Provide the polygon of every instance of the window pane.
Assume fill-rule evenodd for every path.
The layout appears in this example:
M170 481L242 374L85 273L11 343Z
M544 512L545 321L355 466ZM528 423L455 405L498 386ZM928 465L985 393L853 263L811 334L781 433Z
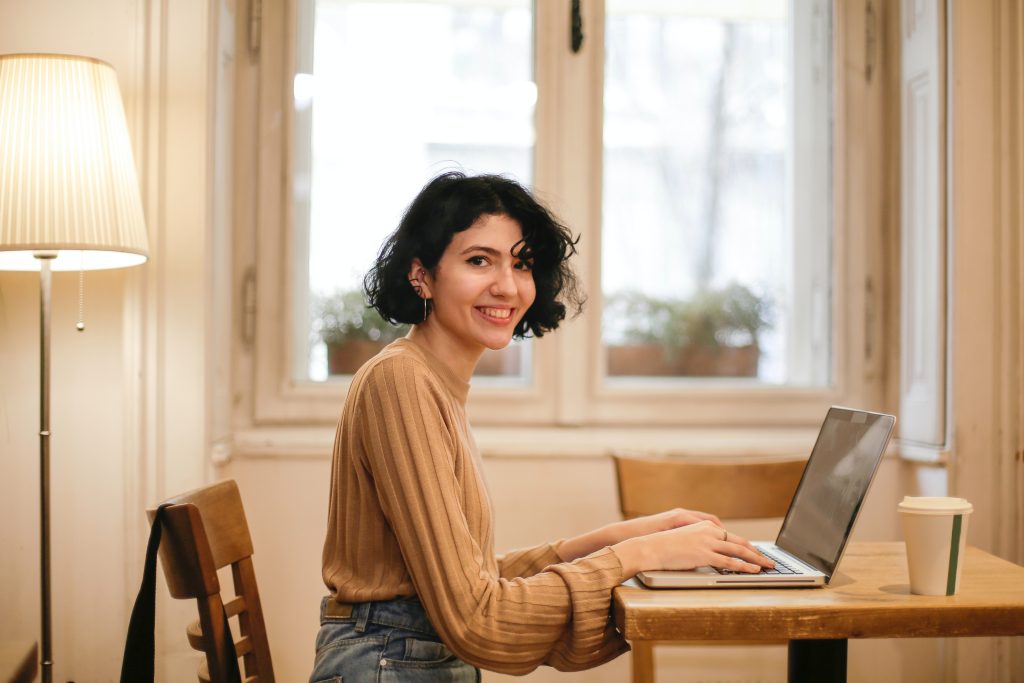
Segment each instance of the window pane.
M405 333L381 321L375 312L364 309L360 284L384 238L396 227L406 206L429 178L450 169L509 174L528 185L532 179L535 91L532 62L533 30L530 0L409 2L326 0L304 0L300 5L295 77L294 186L296 241L293 308L297 313L293 366L296 379L322 380L333 374L349 374L386 342ZM515 344L501 352L487 352L476 374L515 377L528 377L529 345Z
M829 381L831 179L831 86L829 6L827 2L728 2L692 0L680 3L609 1L606 22L602 292L605 299L603 334L609 376L743 377L774 384L824 385Z

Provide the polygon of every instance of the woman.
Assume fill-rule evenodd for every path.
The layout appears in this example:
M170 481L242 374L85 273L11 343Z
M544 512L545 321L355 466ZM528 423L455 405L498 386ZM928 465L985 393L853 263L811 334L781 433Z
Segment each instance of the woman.
M364 283L370 304L391 321L414 324L408 336L389 345L355 374L338 426L333 459L328 531L323 554L323 578L331 593L323 602L313 682L382 680L479 681L479 668L522 675L545 663L561 670L578 670L600 665L629 649L608 618L612 589L639 571L709 565L750 572L772 565L743 538L725 532L714 515L682 510L611 524L573 539L494 556L491 506L464 408L471 375L484 349L503 349L513 337L538 336L555 329L570 309L582 307L568 259L576 252L571 235L516 182L500 177L447 173L429 182L409 207L397 230L387 239Z

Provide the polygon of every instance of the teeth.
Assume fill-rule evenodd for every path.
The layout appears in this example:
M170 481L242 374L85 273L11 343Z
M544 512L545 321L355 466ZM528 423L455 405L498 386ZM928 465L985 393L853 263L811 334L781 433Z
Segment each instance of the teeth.
M509 318L511 314L511 309L481 308L482 312L486 315L496 318L505 319Z

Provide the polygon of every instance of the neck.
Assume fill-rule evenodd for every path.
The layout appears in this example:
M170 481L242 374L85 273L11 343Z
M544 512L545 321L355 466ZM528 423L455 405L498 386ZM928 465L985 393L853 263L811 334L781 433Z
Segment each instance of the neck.
M463 343L431 325L429 317L425 322L413 325L409 333L408 337L427 349L460 379L468 384L484 350L482 346L467 346Z

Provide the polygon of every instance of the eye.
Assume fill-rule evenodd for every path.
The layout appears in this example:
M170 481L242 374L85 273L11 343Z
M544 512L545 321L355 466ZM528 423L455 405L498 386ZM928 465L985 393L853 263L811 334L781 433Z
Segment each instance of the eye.
M488 262L485 256L479 255L469 257L466 261L468 264L476 266L482 266L487 265Z
M518 270L527 271L527 272L532 271L533 267L533 262L520 260L515 263L514 267Z

